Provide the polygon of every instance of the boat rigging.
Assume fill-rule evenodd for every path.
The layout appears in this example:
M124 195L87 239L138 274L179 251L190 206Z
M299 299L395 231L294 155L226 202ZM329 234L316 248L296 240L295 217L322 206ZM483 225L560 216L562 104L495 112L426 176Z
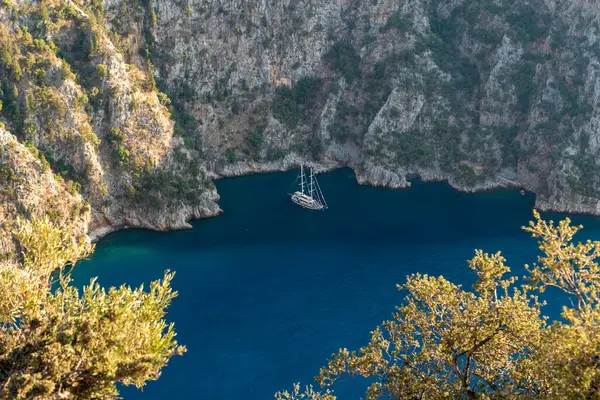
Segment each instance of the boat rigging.
M300 191L297 191L291 195L291 200L295 203L304 208L314 210L323 210L328 208L324 197L312 168L309 168L309 175L307 180L303 165L301 165L301 170L299 175L296 180L300 179Z

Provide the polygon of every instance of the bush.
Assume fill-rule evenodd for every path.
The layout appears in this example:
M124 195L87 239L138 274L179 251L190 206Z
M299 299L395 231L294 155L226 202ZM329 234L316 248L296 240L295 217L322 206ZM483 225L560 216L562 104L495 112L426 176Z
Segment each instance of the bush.
M3 162L1 163L0 164L0 186L5 186L3 187L9 186L18 181L18 180L17 176L15 172L7 163Z
M55 160L50 152L46 152L38 154L41 161L46 164L56 173L54 177L60 178L63 182L65 177L68 180L73 181L73 184L78 183L76 184L80 186L87 183L87 178L76 171L73 166L64 162L64 160Z
M472 34L475 39L481 42L492 45L499 45L502 41L503 35L496 32L492 32L487 30L483 28L474 28Z
M146 85L146 89L150 91L157 91L156 81L155 76L155 71L153 63L152 63L148 57L147 62L148 67L147 76L148 79Z
M122 145L117 145L115 149L115 153L121 163L127 163L130 159L130 152Z
M401 115L400 110L396 107L394 106L389 109L389 117L392 118L397 118Z
M89 103L89 99L87 95L88 94L83 93L82 94L78 96L76 100L76 104L81 107L83 107Z
M412 29L413 25L412 20L403 16L401 11L399 10L395 13L389 17L385 25L380 28L380 32L383 33L388 31L393 28L398 30L400 32L406 32Z
M37 68L34 72L33 74L37 84L40 85L45 85L46 71L44 68Z
M396 154L396 161L401 165L425 165L426 163L431 161L432 149L427 140L421 132L415 131L410 132L400 133L394 133L394 141L391 148Z
M96 67L96 72L99 78L102 79L106 78L108 74L108 69L106 65L104 64L97 64Z
M192 177L188 176L181 176L170 171L160 170L155 170L150 173L143 175L136 186L134 196L136 201L151 207L161 207L170 200L175 200L179 201L184 200L192 202L198 201L202 193L201 186L203 183L200 177L198 177L199 172ZM189 170L193 170L195 166L191 165Z
M71 70L70 66L67 62L63 60L61 66L61 76L63 80L71 80L75 81L76 80L76 76Z
M520 10L516 13L509 15L507 19L511 26L511 31L515 33L517 40L524 42L531 42L548 35L549 29L547 26L549 25L549 18L546 14L537 12L530 6L526 6L524 9Z
M264 139L263 137L263 133L258 130L250 133L248 137L249 142L253 149L257 151L259 150L262 144Z
M353 46L353 45L348 42L338 42L333 47L324 57L324 60L336 70L342 73L344 77L349 84L352 84L356 78L360 77L360 64L361 60Z
M239 101L236 98L233 103L231 107L231 111L233 115L239 115L240 111L241 111L242 107Z
M49 19L50 15L48 9L44 3L42 3L39 8L37 14L38 14L38 18L43 22L47 22Z
M464 164L460 164L456 171L456 177L458 181L463 183L469 186L473 186L483 179L479 176L478 176L474 169L470 165Z
M104 4L102 0L92 0L92 10L98 19L102 19L104 16Z
M318 101L320 91L323 85L322 80L314 77L302 77L292 89L284 86L278 88L275 96L272 102L272 107L273 115L279 120L285 123L288 127L293 128L301 121L310 119L312 110Z
M336 122L331 124L327 128L329 133L332 137L338 141L343 143L349 140L354 137L354 134L344 125L340 123Z
M61 95L55 88L51 87L37 87L35 93L39 106L47 111L59 116L65 115L67 111L67 107Z
M237 157L236 153L234 149L229 148L225 151L225 155L228 163L232 164L237 162Z
M74 195L80 192L81 190L81 184L77 182L71 181L73 180L68 180L66 183L68 190Z
M524 62L518 66L513 74L512 79L513 82L517 91L517 110L522 113L527 113L530 107L531 95L535 92L536 86L533 80L535 76L535 67L530 63Z
M300 115L298 109L299 108L296 102L293 89L286 87L279 87L272 102L272 108L274 116L279 120L283 122L291 128L295 127L298 123L300 119Z
M256 127L252 130L248 132L246 140L252 152L253 158L257 158L260 151L261 151L264 141L264 132L265 126L260 125Z
M125 137L121 130L117 127L110 128L110 132L107 138L110 144L111 143L121 143L124 139Z

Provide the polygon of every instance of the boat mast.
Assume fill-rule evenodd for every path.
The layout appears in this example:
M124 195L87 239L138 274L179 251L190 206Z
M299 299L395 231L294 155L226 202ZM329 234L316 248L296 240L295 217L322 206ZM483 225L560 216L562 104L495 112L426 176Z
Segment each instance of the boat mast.
M310 170L310 176L309 191L309 195L312 199L313 198L314 188L313 171L311 167Z
M320 203L321 202L325 209L329 208L328 207L325 199L319 184L318 182L319 181L315 179L316 185L317 194L319 198Z
M301 191L303 195L304 193L304 173L303 166L301 163Z

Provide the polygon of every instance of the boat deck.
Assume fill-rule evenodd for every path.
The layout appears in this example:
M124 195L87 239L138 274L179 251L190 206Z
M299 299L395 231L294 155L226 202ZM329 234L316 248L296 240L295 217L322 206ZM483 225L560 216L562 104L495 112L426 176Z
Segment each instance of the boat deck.
M299 192L295 192L291 197L292 201L297 204L305 208L313 210L321 210L325 207L318 201L310 197L305 194Z

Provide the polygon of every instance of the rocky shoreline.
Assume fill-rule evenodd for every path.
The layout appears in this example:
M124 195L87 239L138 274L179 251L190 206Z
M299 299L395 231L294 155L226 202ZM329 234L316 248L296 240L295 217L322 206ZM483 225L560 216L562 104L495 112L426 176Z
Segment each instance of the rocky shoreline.
M166 212L147 213L137 212L134 210L128 210L117 219L119 220L104 218L101 223L96 222L95 226L88 232L89 239L94 242L111 233L121 230L139 228L157 231L165 231L184 230L192 228L190 221L217 216L224 212L217 203L220 198L215 189L205 193L204 200L200 206L191 206L184 204L170 206Z
M315 169L317 173L324 173L340 168L348 167L354 171L358 184L395 189L409 188L411 184L410 179L415 178L427 182L446 182L454 189L461 192L472 193L500 189L521 188L532 191L517 180L514 171L503 171L495 177L484 181L474 186L467 186L457 181L455 177L435 170L418 168L396 172L389 171L379 166L370 165L366 168L360 168L330 159L320 162L307 160L295 154L291 154L282 160L267 163L253 162L244 162L229 165L221 169L209 171L209 176L216 180L262 173L284 172L297 167L301 164L307 165ZM215 189L207 197L206 204L200 207L191 208L186 206L155 215L140 216L134 212L129 213L121 219L122 223L115 225L108 225L98 226L91 230L88 235L92 241L97 241L107 234L123 229L140 228L158 231L183 230L193 228L189 221L217 216L224 212L217 204L219 197ZM541 211L570 213L594 215L600 215L600 201L580 196L581 203L574 204L564 199L546 199L536 195L535 207Z

